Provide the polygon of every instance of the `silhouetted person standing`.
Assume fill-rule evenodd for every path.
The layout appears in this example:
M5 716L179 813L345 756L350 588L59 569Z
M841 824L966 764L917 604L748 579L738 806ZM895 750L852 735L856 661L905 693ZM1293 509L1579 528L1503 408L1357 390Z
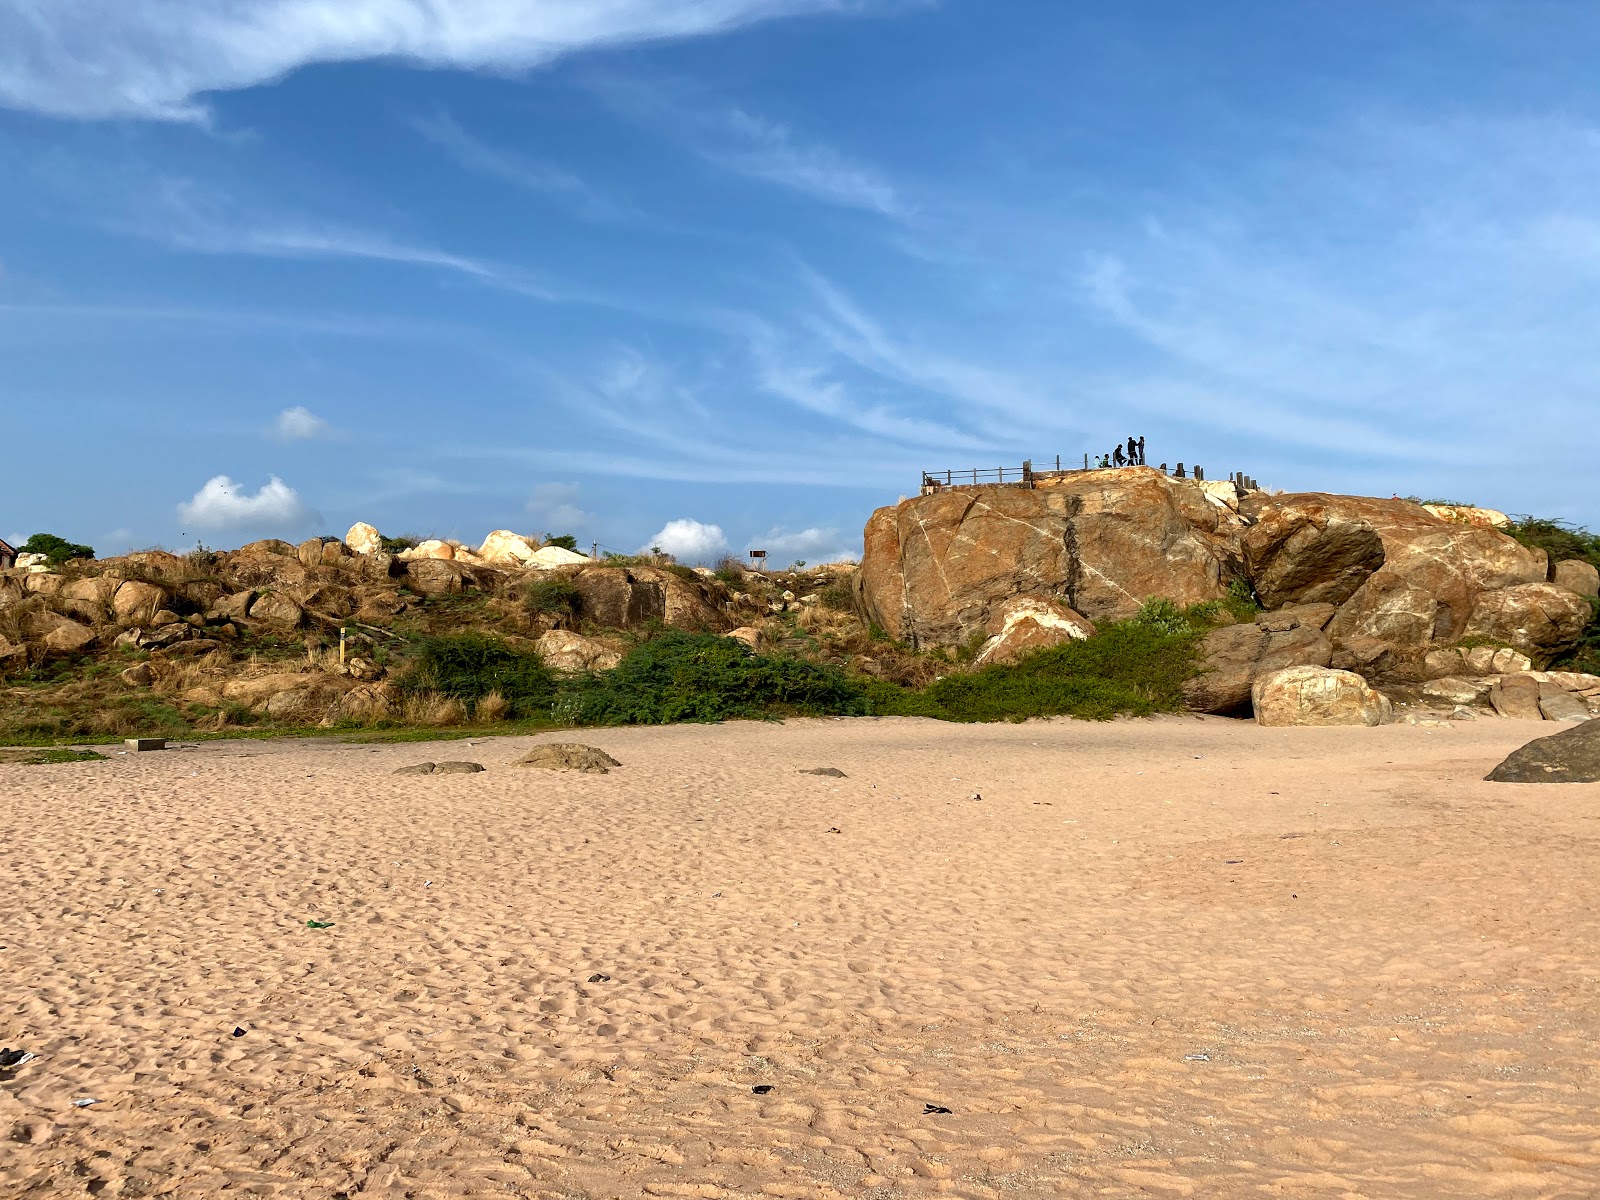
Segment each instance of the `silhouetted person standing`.
M1126 448L1126 454L1128 465L1138 465L1137 450L1137 439L1131 436L1127 439Z
M1140 465L1147 465L1145 454L1145 438L1142 436L1137 439L1137 460Z

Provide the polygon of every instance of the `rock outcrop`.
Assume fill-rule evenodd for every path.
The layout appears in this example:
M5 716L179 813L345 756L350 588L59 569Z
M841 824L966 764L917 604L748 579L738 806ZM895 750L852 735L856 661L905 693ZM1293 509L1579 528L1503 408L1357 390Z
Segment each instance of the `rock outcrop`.
M1316 493L1274 495L1169 478L1158 471L1127 467L1044 478L1030 488L999 486L940 489L874 513L865 530L865 554L855 582L857 608L863 620L914 646L958 646L981 634L987 641L979 662L1001 661L1051 641L1042 621L1019 616L1030 605L1042 612L1079 614L1090 623L1126 618L1151 596L1186 604L1222 598L1231 582L1246 581L1274 620L1292 611L1303 614L1291 627L1219 630L1206 637L1202 674L1188 689L1190 703L1203 711L1247 713L1254 680L1281 666L1329 667L1402 689L1440 678L1465 681L1523 671L1570 648L1594 616L1588 596L1600 590L1600 574L1584 562L1549 564L1546 555L1500 531L1509 521L1493 510ZM1000 637L1009 620L1024 636Z
M539 547L532 539L508 530L495 530L488 535L478 549L477 556L484 564L492 566L526 567L532 563Z
M570 674L613 669L621 660L621 653L595 640L566 630L553 629L541 635L536 644L537 651L547 666L557 672Z
M1259 679L1290 667L1328 667L1332 657L1332 644L1316 618L1320 612L1303 619L1290 613L1264 617L1257 622L1228 625L1209 632L1201 642L1200 672L1184 685L1184 700L1191 710L1219 714L1248 715L1252 707L1254 686Z
M1256 722L1268 726L1375 726L1390 723L1393 719L1392 701L1369 686L1361 676L1349 672L1309 666L1287 668L1258 679L1254 685L1253 704Z
M365 522L356 522L348 531L345 538L345 543L351 551L357 554L367 555L379 553L383 549L381 536L377 528Z
M1085 640L1096 632L1095 626L1080 614L1059 603L1033 597L1018 597L998 604L989 622L990 636L985 640L974 660L976 667L1011 662L1028 653L1072 640Z
M599 748L577 743L549 743L537 746L518 759L515 765L537 767L559 771L574 771L586 774L607 774L612 767L621 767L620 762Z
M1564 560L1553 564L1550 581L1558 587L1591 599L1600 599L1600 570L1586 561L1578 560Z
M1533 741L1513 752L1486 777L1489 781L1519 783L1600 783L1600 721L1591 720L1559 733Z
M1481 592L1463 632L1466 637L1491 639L1530 653L1557 651L1569 647L1581 634L1593 615L1589 602L1576 593L1549 583L1528 583Z
M1022 596L1058 603L1094 622L1130 617L1148 598L1160 596L1185 604L1222 597L1238 567L1238 548L1244 526L1231 509L1211 503L1199 489L1150 468L1123 468L1057 477L1033 489L1000 487L944 491L908 499L872 514L865 531L865 553L854 585L862 616L895 638L917 646L962 644L979 632L988 636L1005 603Z
M1464 637L1483 593L1546 581L1546 555L1490 528L1445 522L1411 502L1313 494L1271 497L1252 494L1240 509L1256 520L1243 541L1246 569L1260 599L1270 608L1317 599L1340 605L1329 631L1336 644L1370 638L1395 649L1391 670L1419 676L1425 651Z

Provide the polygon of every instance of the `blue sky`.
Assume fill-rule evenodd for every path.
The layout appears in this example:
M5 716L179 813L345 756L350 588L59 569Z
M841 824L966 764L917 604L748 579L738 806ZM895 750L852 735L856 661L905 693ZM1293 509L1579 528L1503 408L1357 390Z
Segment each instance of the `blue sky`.
M1449 497L1600 526L1595 429L1600 412L1600 9L1545 0L1311 4L974 0L0 0L0 398L7 452L0 478L0 537L48 529L108 551L342 532L352 521L473 541L495 527L565 533L627 551L661 540L691 560L755 546L814 561L855 552L869 511L915 489L919 472L1097 453L1131 433L1147 436L1150 459L1245 470L1273 487Z

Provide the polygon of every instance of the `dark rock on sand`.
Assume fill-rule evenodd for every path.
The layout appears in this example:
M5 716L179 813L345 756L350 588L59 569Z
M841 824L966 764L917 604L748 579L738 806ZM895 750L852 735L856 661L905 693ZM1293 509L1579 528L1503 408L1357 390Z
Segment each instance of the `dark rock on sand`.
M1581 783L1600 782L1600 720L1590 720L1554 735L1534 740L1511 754L1486 777L1489 781L1524 783Z
M609 768L621 766L620 762L598 748L576 743L552 743L535 747L517 761L516 765L541 767L552 770L602 774L609 773Z
M426 762L396 769L393 773L405 775L429 775L436 774L477 773L485 770L482 764L465 761L447 761L438 763Z

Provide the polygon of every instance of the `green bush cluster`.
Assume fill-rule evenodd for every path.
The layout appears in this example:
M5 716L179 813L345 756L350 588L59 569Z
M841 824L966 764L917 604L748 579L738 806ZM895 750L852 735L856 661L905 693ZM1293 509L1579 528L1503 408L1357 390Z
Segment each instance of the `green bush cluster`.
M19 553L28 554L43 554L49 566L59 566L76 559L94 559L94 551L92 547L71 542L56 535L45 533L34 533L19 549Z
M613 671L572 681L564 687L554 713L558 719L581 725L662 724L683 721L715 722L727 719L798 715L865 715L869 709L862 689L836 667L790 658L752 654L742 642L716 635L676 632L669 632L634 648Z
M488 694L497 693L507 702L507 715L515 718L547 714L556 697L556 678L536 653L519 651L499 638L475 633L425 638L416 645L410 665L399 679L400 690L411 693L434 692L460 700L471 709Z
M1552 563L1568 559L1584 560L1600 570L1600 535L1560 520L1529 517L1521 517L1504 530L1522 544L1547 551Z
M571 580L561 575L537 580L528 585L523 595L524 609L531 614L549 615L558 619L571 619L579 616L581 605L581 592Z
M874 714L920 716L963 722L1010 720L1059 715L1104 721L1116 716L1178 711L1183 705L1182 685L1196 670L1200 632L1206 623L1206 615L1159 600L1148 602L1134 618L1102 626L1095 636L1040 650L1012 664L998 664L970 674L951 674L918 693L881 681L868 685L867 692Z
M550 547L559 547L573 552L577 552L577 541L575 535L558 535L547 538L544 545Z

